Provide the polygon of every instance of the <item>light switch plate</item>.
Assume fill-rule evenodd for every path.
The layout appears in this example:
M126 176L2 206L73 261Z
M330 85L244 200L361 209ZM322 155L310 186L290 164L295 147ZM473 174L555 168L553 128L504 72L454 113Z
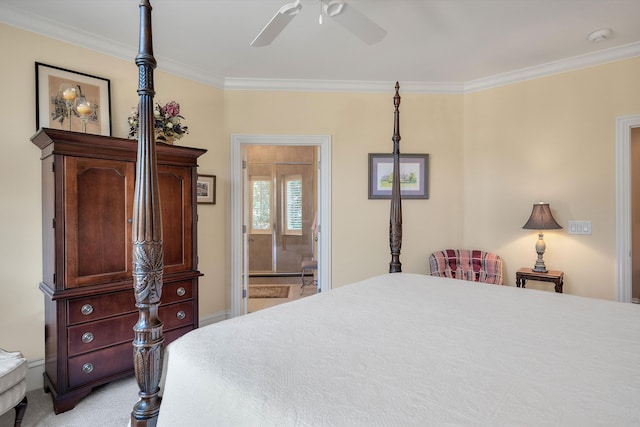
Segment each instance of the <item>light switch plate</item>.
M592 233L591 221L568 221L568 234L585 235L591 235Z

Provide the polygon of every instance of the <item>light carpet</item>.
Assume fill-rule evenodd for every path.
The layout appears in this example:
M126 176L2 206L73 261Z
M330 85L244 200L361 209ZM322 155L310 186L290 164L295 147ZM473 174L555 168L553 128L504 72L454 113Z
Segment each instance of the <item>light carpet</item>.
M51 395L40 389L28 392L27 397L29 402L21 427L108 427L127 426L134 405L138 399L138 386L133 375L94 389L90 394L79 402L74 409L57 415L54 414ZM13 427L15 416L15 411L11 410L0 416L0 427Z

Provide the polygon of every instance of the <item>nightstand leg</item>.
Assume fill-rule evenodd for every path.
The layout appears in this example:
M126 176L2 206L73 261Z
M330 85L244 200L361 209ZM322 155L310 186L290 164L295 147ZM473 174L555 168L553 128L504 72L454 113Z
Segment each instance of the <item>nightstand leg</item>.
M558 293L563 293L563 281L561 278L555 285L555 292Z

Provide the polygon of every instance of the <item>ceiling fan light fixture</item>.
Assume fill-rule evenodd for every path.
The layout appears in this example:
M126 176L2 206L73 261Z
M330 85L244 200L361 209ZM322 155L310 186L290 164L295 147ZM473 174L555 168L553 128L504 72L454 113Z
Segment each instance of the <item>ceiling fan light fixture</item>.
M324 14L331 17L338 15L342 12L344 6L344 2L340 0L330 0L326 1L322 1L323 9Z
M302 7L301 3L300 5L300 0L295 1L297 2L292 3L288 3L281 7L279 11L280 14L285 15L291 16L295 15L299 13Z
M319 16L319 22L321 25L325 15L331 18L341 26L363 41L368 44L374 44L382 40L386 34L385 30L362 13L352 7L342 0L320 0L319 3L321 8ZM259 47L268 46L280 33L298 14L302 8L301 0L295 0L297 1L288 3L281 7L249 45L253 47Z

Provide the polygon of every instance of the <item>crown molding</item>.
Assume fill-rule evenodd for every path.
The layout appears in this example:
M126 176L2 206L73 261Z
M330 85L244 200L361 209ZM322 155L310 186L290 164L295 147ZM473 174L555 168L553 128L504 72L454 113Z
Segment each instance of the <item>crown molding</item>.
M640 42L636 42L630 44L576 56L556 61L484 78L466 82L464 85L464 93L469 93L526 81L561 73L603 64L622 60L640 56Z
M79 30L75 27L67 26L46 18L16 10L5 4L0 10L0 22L25 30L80 47L88 49L123 60L132 62L138 53L135 47L96 36L94 33ZM224 88L224 79L214 76L203 70L195 68L162 56L157 56L158 70L201 83L220 88Z
M357 81L321 80L278 79L226 78L224 89L229 90L283 91L326 92L383 93L388 93L390 88L394 85L396 81ZM404 93L439 93L443 94L462 93L464 88L463 83L439 83L417 82L402 82L401 85Z
M136 54L135 48L131 46L126 46L117 42L99 37L94 34L64 25L44 17L17 10L8 5L4 5L0 11L0 22L25 30L64 42L119 58L131 60Z
M217 88L223 89L225 84L225 79L220 77L214 76L204 70L197 68L188 66L183 63L158 55L157 59L161 66L158 66L158 70L166 72L197 82Z
M436 94L462 94L475 92L525 81L560 73L640 56L640 41L625 45L509 72L465 82L402 82L403 93ZM208 72L164 57L158 56L158 70L166 72L204 84L226 90L295 91L326 92L387 93L394 82L282 79L241 78L213 76ZM0 22L124 60L131 61L137 53L132 47L96 36L42 17L17 10L5 4L0 10Z

